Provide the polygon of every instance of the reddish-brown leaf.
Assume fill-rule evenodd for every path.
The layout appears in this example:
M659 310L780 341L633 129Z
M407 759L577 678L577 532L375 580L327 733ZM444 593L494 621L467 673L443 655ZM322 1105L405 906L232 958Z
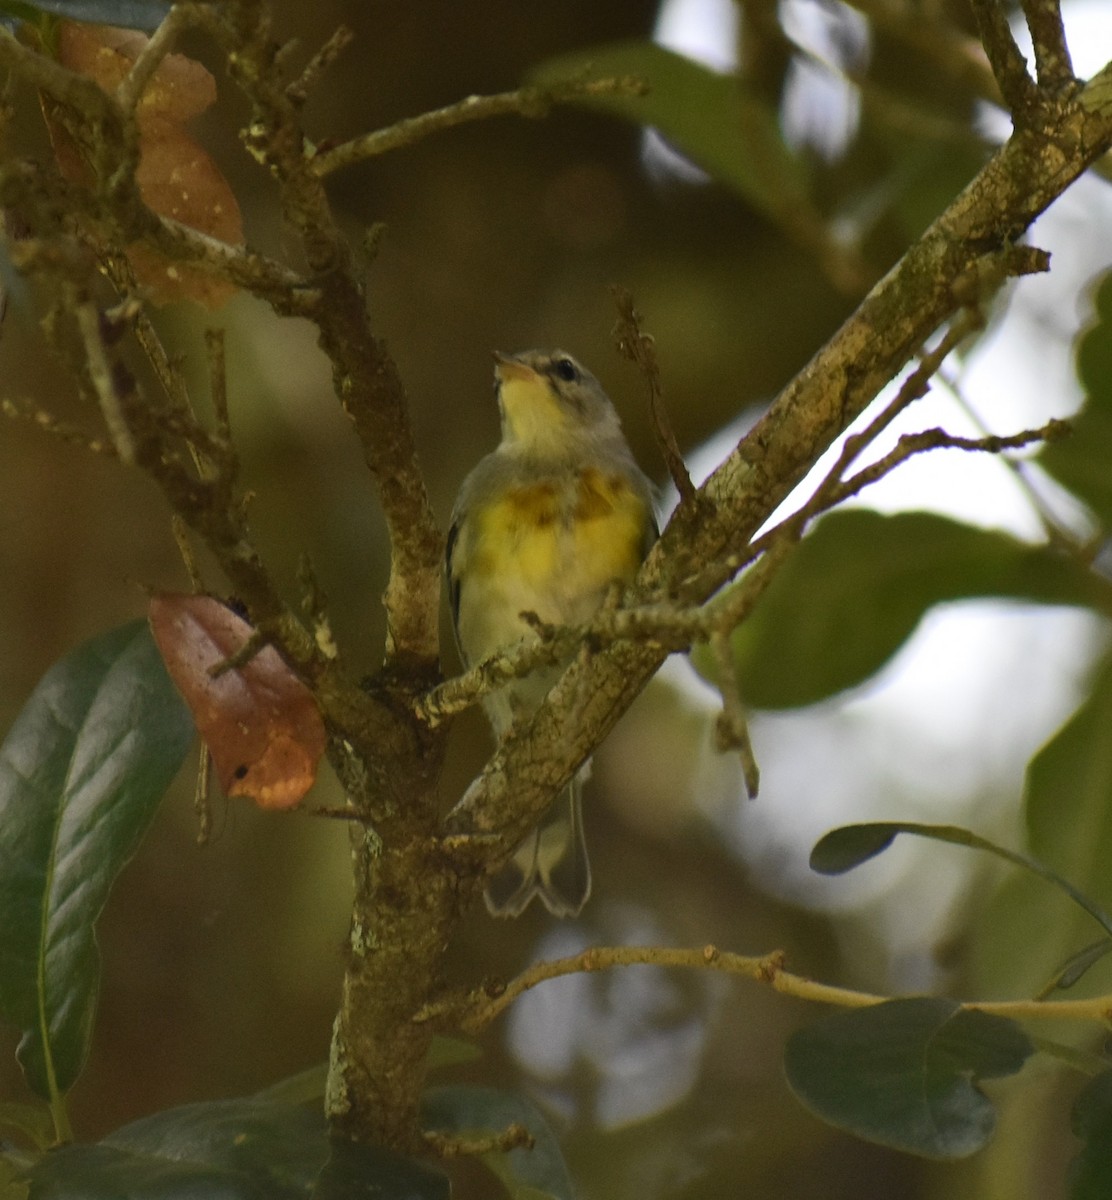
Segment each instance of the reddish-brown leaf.
M136 177L142 199L152 210L235 246L243 242L242 222L237 200L214 160L182 125L154 113L140 118L141 156ZM227 281L185 265L171 262L159 253L143 244L132 244L127 253L137 279L146 287L148 297L158 305L186 298L214 310L238 290Z
M156 212L234 246L244 244L241 213L235 195L216 164L183 124L212 105L216 98L215 79L201 64L179 54L168 55L155 71L136 108L141 150L136 182L144 202ZM59 36L59 58L62 64L96 82L104 91L112 92L118 87L148 39L136 31L63 22ZM235 285L187 265L171 263L157 251L135 244L127 250L132 269L154 303L162 304L185 298L215 309L237 291ZM88 177L85 156L60 121L62 114L43 105L59 165L67 177L84 182Z
M265 809L284 809L296 806L312 785L326 742L325 728L310 692L295 676L272 647L265 646L248 663L214 677L211 670L241 650L252 634L252 627L223 604L212 597L181 594L157 594L150 601L149 618L153 633L170 675L182 695L209 750L222 787L229 795L249 797Z
M107 26L86 25L67 21L60 25L58 49L60 63L76 72L91 79L107 92L115 91L148 41L147 36L137 31ZM181 54L170 54L165 57L154 73L139 102L138 112L141 117L151 113L168 117L183 122L198 115L214 104L217 97L215 79L203 65Z

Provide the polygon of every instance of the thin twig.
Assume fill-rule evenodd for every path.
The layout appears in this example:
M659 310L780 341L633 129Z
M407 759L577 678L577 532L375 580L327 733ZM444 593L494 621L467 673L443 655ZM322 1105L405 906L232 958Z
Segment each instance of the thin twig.
M194 594L203 594L205 590L200 572L193 549L188 536L188 528L181 516L175 513L171 517L171 531L190 581L191 588Z
M910 404L924 396L929 389L930 381L946 359L970 334L983 327L983 316L979 309L965 308L955 317L936 346L920 356L918 365L905 379L895 396L861 433L848 437L834 466L818 490L818 495L827 489L835 491L849 466Z
M133 318L135 335L159 381L169 405L154 414L165 436L182 438L198 475L209 480L225 477L231 481L237 472L238 466L230 439L219 432L214 436L202 425L196 413L180 363L169 355L153 322L146 310L138 309ZM117 264L130 280L130 269L124 260Z
M1069 433L1070 426L1067 421L1052 419L1041 427L1006 436L990 435L980 438L969 438L952 435L939 427L901 436L893 450L839 485L834 494L835 503L851 497L889 473L902 463L923 452L939 449L956 449L997 455L1011 449L1020 449L1033 443L1055 441Z
M180 364L166 351L155 325L146 311L139 311L134 320L135 336L159 382L166 399L169 403L169 409L183 426L196 423L196 418Z
M691 504L696 500L697 490L687 469L663 399L663 386L653 338L642 331L640 315L635 308L632 293L623 287L615 286L610 289L619 313L614 333L619 352L636 365L647 383L652 423L659 449L679 494L681 504Z
M0 26L0 66L12 70L58 103L72 107L86 115L103 117L112 104L111 99L92 80L68 70L51 56L39 53L29 46L25 45L5 26Z
M305 553L300 559L298 571L298 580L302 588L302 609L307 618L318 648L327 658L334 660L339 658L339 649L336 643L327 609L327 597L321 587L309 555Z
M0 398L0 413L8 418L33 424L36 428L66 443L77 445L93 453L114 459L118 458L117 448L111 441L92 437L83 429L60 420L51 413L38 407L32 401L23 399Z
M148 41L133 62L130 69L116 89L115 98L117 102L126 113L134 114L140 103L144 92L158 68L170 53L177 38L184 29L199 23L198 14L192 4L175 4L164 19L151 35Z
M247 639L239 649L208 669L208 675L213 679L217 679L231 671L237 670L251 662L269 644L269 640L264 633L257 629L253 629Z
M347 26L340 24L307 63L299 76L286 87L286 96L296 104L303 104L326 71L334 64L354 39L354 32Z
M978 309L963 309L954 319L941 340L933 350L921 356L919 365L904 381L897 393L861 432L846 438L835 461L806 504L742 550L704 568L701 574L685 582L685 587L700 593L710 590L710 584L703 581L728 569L731 578L772 547L779 545L781 553L799 540L812 520L835 504L846 472L853 462L896 418L908 405L925 394L931 378L948 355L982 320ZM727 591L717 603L742 605L746 616L752 603L744 591L737 597Z
M1017 125L1024 124L1038 106L1039 94L1035 83L1028 72L1027 65L1011 32L1001 0L971 0L980 38L1005 102Z
M635 77L569 81L542 87L535 86L486 96L473 95L451 105L400 121L386 128L367 133L340 145L320 152L312 160L313 170L320 176L396 149L412 145L435 133L469 122L504 115L516 115L531 118L544 117L554 104L570 103L593 96L645 94L645 84Z
M209 366L210 394L215 420L217 437L231 444L231 431L228 400L226 370L225 333L223 329L210 327L205 329L205 343Z
M716 749L721 753L731 750L737 751L741 760L746 791L749 799L756 799L759 787L759 771L754 754L746 715L739 688L729 630L719 629L712 634L709 645L714 658L716 682L722 699L722 708L716 722Z
M567 656L573 641L578 642L580 631L569 627L552 640L532 640L520 642L496 654L437 686L425 695L415 699L414 713L425 723L434 728L445 720L472 707L483 697L514 679L521 678L543 667L554 665Z
M510 682L546 667L568 662L581 644L608 645L620 640L655 640L671 651L683 649L708 633L697 609L682 609L670 604L647 604L631 608L603 609L584 625L546 627L538 639L521 641L479 663L414 700L413 711L423 721L434 727L450 717L475 705L483 697Z
M197 819L196 845L201 846L207 845L211 838L212 822L211 791L211 775L212 759L206 743L202 742L199 747L199 759L194 794L194 809Z
M310 316L320 304L320 291L298 274L259 253L229 244L173 219L150 213L150 227L144 233L153 246L175 259L234 283L272 304L281 315Z
M426 1146L439 1157L446 1158L467 1156L474 1157L495 1153L505 1153L518 1148L532 1149L535 1143L534 1137L524 1125L515 1122L506 1127L503 1131L480 1137L462 1137L442 1134L434 1131L422 1131L422 1138Z
M1032 38L1038 81L1041 88L1053 93L1076 82L1061 15L1060 0L1021 0L1027 24Z
M1011 473L1038 519L1049 542L1088 562L1092 557L1090 544L1069 529L1050 509L1044 497L1032 480L1025 461L1007 454L1000 454L1000 460ZM970 420L981 432L981 436L990 436L990 431L985 421L967 396L958 378L941 370L938 377Z
M725 952L710 944L700 949L635 946L595 947L573 956L534 964L504 986L480 989L466 998L461 1026L466 1033L477 1033L491 1023L523 993L549 980L569 975L635 965L711 970L744 977L771 987L776 992L809 1001L842 1007L859 1008L882 1003L893 997L823 984L785 970L786 955L780 950L758 957ZM1107 1025L1112 1018L1112 993L1079 1000L962 1002L961 1008L1019 1020L1074 1020ZM431 1008L423 1017L430 1020L445 1014Z
M114 375L101 338L99 315L95 306L87 300L75 304L75 316L82 339L90 377L110 439L120 460L129 465L135 463L135 443L123 413Z

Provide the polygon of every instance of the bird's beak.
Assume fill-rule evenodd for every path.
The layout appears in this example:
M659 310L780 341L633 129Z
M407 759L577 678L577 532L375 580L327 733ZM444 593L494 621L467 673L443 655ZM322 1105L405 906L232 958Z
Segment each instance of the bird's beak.
M494 355L495 365L495 374L499 382L518 381L526 382L536 380L538 376L536 371L516 357L495 351Z

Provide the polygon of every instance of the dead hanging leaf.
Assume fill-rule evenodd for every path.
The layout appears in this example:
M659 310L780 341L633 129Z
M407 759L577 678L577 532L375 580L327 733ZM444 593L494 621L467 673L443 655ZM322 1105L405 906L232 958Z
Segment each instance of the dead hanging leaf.
M59 35L59 59L67 68L91 79L107 92L114 92L129 72L132 64L150 40L145 34L130 29L62 22ZM153 113L183 121L196 117L214 104L217 97L215 79L203 65L181 54L169 54L158 66L139 101L138 111L141 116Z
M323 723L310 691L296 678L273 648L267 645L245 664L214 677L211 670L241 650L253 633L252 627L219 601L207 596L157 593L150 602L148 621L169 673L193 714L194 720L210 752L220 783L228 795L251 798L263 809L288 809L297 805L312 785L327 740Z
M154 211L231 245L244 244L241 214L234 193L212 158L184 127L184 122L204 112L216 99L216 81L203 65L180 54L170 54L158 65L136 108L140 148L137 182L142 199ZM145 35L129 30L64 22L59 31L59 61L66 67L95 81L106 93L115 91L148 40ZM148 247L136 243L127 250L132 269L154 303L162 304L185 298L213 309L237 291L235 285L185 265L175 264ZM58 162L64 174L80 182L88 182L88 157L65 124L61 113L44 104L44 110Z

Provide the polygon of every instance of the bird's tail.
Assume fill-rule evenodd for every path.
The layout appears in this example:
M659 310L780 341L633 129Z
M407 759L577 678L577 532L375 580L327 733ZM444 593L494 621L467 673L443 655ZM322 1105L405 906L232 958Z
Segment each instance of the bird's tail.
M486 905L493 916L515 917L521 914L534 896L539 896L546 908L556 917L572 917L580 912L589 896L591 888L591 875L582 822L581 777L575 777L557 798L537 827L520 844L511 857L492 879L485 892Z

